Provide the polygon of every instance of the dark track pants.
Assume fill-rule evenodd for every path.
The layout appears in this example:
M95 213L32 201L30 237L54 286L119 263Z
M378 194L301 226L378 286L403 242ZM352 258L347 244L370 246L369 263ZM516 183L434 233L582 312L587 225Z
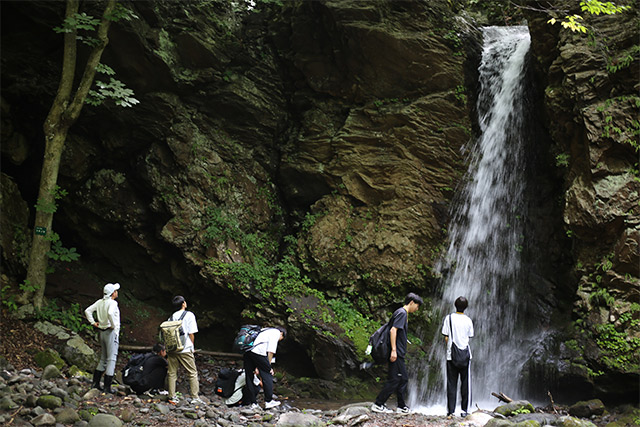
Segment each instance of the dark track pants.
M447 414L453 414L456 406L458 376L460 377L461 383L461 408L463 412L468 412L468 405L471 394L470 379L470 363L466 368L460 369L456 368L451 361L447 361Z
M273 378L271 374L271 370L272 368L268 360L267 356L262 356L247 350L243 355L246 380L246 384L248 392L248 400L247 404L257 403L256 397L257 399L258 390L253 381L255 368L258 368L260 376L262 380L264 393L265 402L271 401L273 397Z
M406 370L404 358L399 358L394 362L389 362L389 366L388 379L382 390L377 397L375 403L378 405L383 405L394 392L397 394L397 406L401 408L406 406L405 399L408 382L408 375Z

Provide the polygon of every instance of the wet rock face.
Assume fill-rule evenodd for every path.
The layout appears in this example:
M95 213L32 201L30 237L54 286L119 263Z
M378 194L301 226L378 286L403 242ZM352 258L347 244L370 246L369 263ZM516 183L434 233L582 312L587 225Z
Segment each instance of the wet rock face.
M459 148L470 138L471 129L465 84L465 53L455 34L453 15L447 3L330 1L290 3L262 12L235 10L228 3L180 3L168 2L132 2L138 20L113 25L104 59L141 102L129 110L107 105L86 109L68 137L58 183L70 193L60 204L54 224L67 246L76 246L92 275L127 284L127 291L141 300L166 307L172 294L187 294L202 329L227 330L229 344L243 313L253 313L260 297L253 281L239 286L233 277L219 273L222 264L254 261L258 249L247 238L257 236L271 242L258 250L268 265L278 262L285 235L293 235L305 275L313 279L313 286L335 297L361 295L374 311L410 290L421 291L432 285L429 269L443 240L449 202L464 167ZM38 178L26 170L37 170L42 143L41 124L56 89L61 41L49 34L63 13L56 3L13 3L2 11L16 19L3 28L3 117L11 126L3 126L3 166L8 163L29 206L34 204ZM332 379L356 366L353 348L333 335L320 335L306 323L291 337L305 348L317 371ZM284 306L258 314L267 323L286 318ZM87 283L87 289L99 288L103 283ZM31 28L32 39L18 29Z
M531 15L529 20L532 36L532 48L540 65L540 79L546 82L545 101L548 128L553 139L552 150L565 187L563 215L567 237L571 240L574 271L570 285L573 290L573 323L559 340L567 342L569 348L560 359L574 353L565 363L559 362L559 384L567 385L561 392L572 395L572 386L582 383L596 394L611 399L625 400L634 394L638 380L640 330L637 321L640 311L640 280L638 276L640 213L640 181L638 174L637 116L640 110L637 76L637 55L630 54L637 46L638 28L632 24L633 12L604 17L586 16L586 24L597 34L592 39L564 30L550 29L543 16Z

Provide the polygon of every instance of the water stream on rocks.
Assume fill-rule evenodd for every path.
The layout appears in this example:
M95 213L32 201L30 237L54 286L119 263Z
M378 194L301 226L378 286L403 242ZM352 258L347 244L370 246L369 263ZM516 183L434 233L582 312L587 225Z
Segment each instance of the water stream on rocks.
M521 257L524 240L523 223L526 207L524 198L525 178L524 126L526 115L523 99L525 95L525 59L531 43L527 27L485 27L483 31L484 43L479 75L480 89L477 106L481 135L465 148L469 157L469 169L454 210L449 228L450 243L446 254L440 261L439 269L443 276L440 318L455 310L453 303L458 296L464 296L470 301L466 313L474 320L475 336L471 341L472 360L471 365L472 392L469 410L475 409L476 402L483 410L497 407L495 398L490 404L491 392L503 392L508 395L518 395L520 371L528 353L526 334L523 330L522 262ZM410 383L410 405L423 413L442 414L446 413L445 346L439 326L425 365L416 374L418 378ZM456 412L459 412L460 399L458 395Z

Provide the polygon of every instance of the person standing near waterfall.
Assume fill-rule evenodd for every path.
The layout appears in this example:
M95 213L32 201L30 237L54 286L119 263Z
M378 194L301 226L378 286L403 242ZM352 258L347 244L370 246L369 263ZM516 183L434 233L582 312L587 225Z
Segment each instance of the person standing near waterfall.
M371 408L372 412L385 413L390 413L394 412L385 405L388 398L395 392L397 396L397 406L396 413L406 414L410 411L405 401L408 380L408 376L405 365L405 357L407 349L407 336L408 314L417 311L419 307L423 304L422 298L414 293L409 293L405 298L403 307L401 307L394 312L390 321L390 338L391 352L389 360L389 366L388 379Z
M92 387L103 390L107 393L113 394L111 387L114 374L119 345L120 313L117 301L120 284L107 283L103 289L103 298L96 301L85 310L85 315L90 324L99 331L99 339L101 350L99 363L94 371ZM100 380L104 373L104 388L100 388ZM97 320L94 317L94 312L96 315Z
M464 312L468 305L466 297L460 296L455 301L456 312L446 316L443 322L442 333L445 337L445 341L447 345L446 357L447 357L446 367L447 377L447 416L452 416L456 408L457 387L458 377L460 377L461 383L461 400L462 418L467 416L468 406L471 395L470 366L471 353L469 343L469 339L474 336L473 322ZM455 345L462 350L468 349L468 360L465 367L456 366L452 359L452 345Z

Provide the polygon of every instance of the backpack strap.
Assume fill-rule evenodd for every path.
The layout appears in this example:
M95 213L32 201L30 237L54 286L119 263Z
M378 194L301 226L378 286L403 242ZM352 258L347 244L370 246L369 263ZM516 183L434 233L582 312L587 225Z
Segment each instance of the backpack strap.
M187 310L184 310L182 314L178 320L183 320L183 319L188 312ZM168 320L171 321L173 321L173 313Z

